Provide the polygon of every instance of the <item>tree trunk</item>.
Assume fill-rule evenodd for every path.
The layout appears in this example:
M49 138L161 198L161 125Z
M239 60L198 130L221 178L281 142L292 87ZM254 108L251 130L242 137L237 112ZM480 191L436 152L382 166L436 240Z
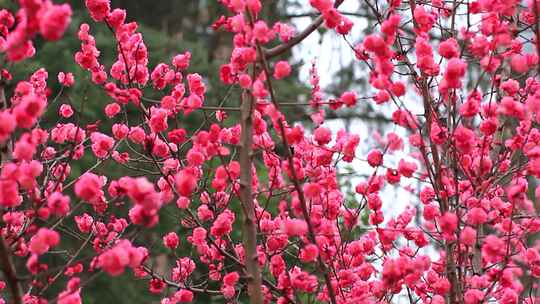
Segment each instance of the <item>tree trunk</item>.
M261 271L258 263L257 244L257 229L255 215L255 208L253 200L252 187L252 135L253 131L252 120L252 115L253 97L244 92L242 95L241 116L241 126L242 130L241 137L241 143L239 155L240 169L240 197L244 216L243 223L243 242L245 254L245 262L248 278L248 291L251 304L262 304L263 302Z

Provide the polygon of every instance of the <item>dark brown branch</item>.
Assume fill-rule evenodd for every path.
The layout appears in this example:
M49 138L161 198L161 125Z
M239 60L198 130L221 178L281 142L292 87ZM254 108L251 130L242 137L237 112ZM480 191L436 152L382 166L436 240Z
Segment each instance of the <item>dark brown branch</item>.
M316 17L320 15L316 13L299 13L297 14L289 14L284 17L287 18L297 18L312 17ZM340 14L347 16L357 17L362 18L373 18L373 16L367 14L350 12L340 12Z
M286 52L293 47L298 44L306 38L321 26L324 21L323 15L319 15L314 21L301 32L299 34L292 38L287 42L270 49L264 51L264 56L266 59L270 59L274 57L278 56ZM338 0L334 5L336 8L340 6L344 0Z
M424 115L426 118L427 139L428 139L433 162L433 166L435 170L433 187L438 194L443 187L441 177L442 171L442 167L438 148L429 135L431 132L432 122L437 112L433 107L433 101L429 89L428 81L424 79L417 85L422 97L424 109ZM460 291L455 260L453 255L455 247L455 244L446 241L445 247L446 255L446 270L451 287L449 294L447 296L450 303L461 303ZM409 0L409 4L413 23L415 28L418 28L418 23L414 15L415 5L416 5L414 0ZM448 199L443 199L439 201L441 213L449 212L450 210ZM424 156L426 167L430 164L424 148L422 152ZM453 12L455 15L455 10Z
M338 114L332 111L330 111L325 115L326 119L341 119L346 120L359 119L376 123L393 123L393 120L382 114L378 113L371 114L363 112L358 113L356 112L349 112L341 114Z
M261 270L258 264L257 241L257 229L255 221L255 208L253 200L252 185L252 154L253 128L252 123L253 95L248 96L247 92L242 93L241 118L241 143L239 155L240 171L240 188L239 192L244 214L243 225L243 242L245 253L245 263L248 276L248 291L251 304L262 304L263 302Z
M9 289L12 297L12 303L17 304L22 304L22 292L20 284L16 274L15 268L12 260L10 254L9 249L6 244L3 236L0 236L0 264L6 280Z
M0 150L1 155L0 158L1 163L3 163L7 161L11 158L11 142L12 141L8 140L6 142L1 145L0 146ZM0 110L8 109L8 105L7 100L5 94L5 85L4 80L3 80L0 75Z
M152 268L146 265L141 266L145 272L150 276L155 279L159 280L166 284L169 287L179 289L185 289L193 292L210 295L222 295L222 292L218 290L210 290L206 288L198 288L185 286L177 283L173 281L169 280L163 276L158 274L154 272Z
M304 219L306 221L308 228L308 238L311 243L317 245L316 234L312 223L311 222L306 200L296 171L294 165L294 156L292 155L290 147L286 137L284 117L283 116L277 119L282 140L291 173L291 177L295 191L297 192ZM258 54L262 63L262 68L266 78L266 82L270 96L272 102L278 111L280 111L280 106L274 94L268 62L261 45L257 41L256 45ZM318 270L323 274L331 304L337 304L336 297L333 287L329 271L320 254L318 256ZM342 1L336 2L336 7L340 5ZM252 23L254 21L250 18Z
M0 236L0 265L1 269L4 274L8 287L11 293L12 299L12 303L17 304L22 304L22 291L11 256L9 255L11 254L3 236ZM1 163L8 161L10 159L11 155L10 141L8 141L0 147L1 151ZM3 79L0 79L0 109L4 109L8 106L5 94Z

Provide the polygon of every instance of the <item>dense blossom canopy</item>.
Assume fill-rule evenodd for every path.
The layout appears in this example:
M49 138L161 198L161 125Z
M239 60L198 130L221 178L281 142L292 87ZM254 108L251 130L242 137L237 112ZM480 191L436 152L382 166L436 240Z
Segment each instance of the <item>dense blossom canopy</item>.
M540 276L539 209L540 187L534 186L540 175L540 0L479 0L473 1L365 0L377 24L363 37L351 37L356 23L338 8L347 0L309 0L316 13L312 24L301 30L287 23L266 21L263 8L269 0L219 0L227 13L213 23L212 30L228 32L232 38L229 59L216 72L223 84L240 92L236 101L223 99L216 107L208 101L206 76L190 69L191 53L185 50L150 67L145 39L124 9L111 7L110 0L85 0L93 24L76 24L80 48L72 51L74 60L90 77L76 80L71 70L52 77L41 67L26 79L12 79L11 64L35 56L34 40L39 36L48 42L61 39L71 22L71 6L47 0L18 0L19 11L0 10L0 141L2 154L0 176L0 255L2 303L83 303L85 288L101 272L113 279L125 273L148 282L148 291L164 304L189 303L206 294L222 302L279 303L503 303L540 303L538 280ZM280 57L320 27L334 31L362 67L369 71L368 82L374 96L365 96L351 89L330 96L321 88L316 60L310 68L311 95L307 106L314 128L288 120L275 83L296 75L295 66ZM326 114L346 107L355 112L363 102L390 109L394 130L374 143L363 140L371 135L337 130L324 122ZM99 104L112 126L106 128L98 122L82 124L83 110L68 102L55 106L61 94L85 94L74 85L82 80L101 89L109 99L84 101ZM354 186L355 195L346 194L340 178L340 165L355 161L368 163L369 174ZM107 27L116 45L116 56L108 66L92 32L95 27ZM183 121L196 110L211 113L201 128L187 131ZM175 228L159 235L157 243L139 235L155 234L165 216L175 214ZM402 188L411 193L412 201L394 201L383 194L387 188ZM174 258L163 272L154 268L154 259L165 249ZM117 178L98 168L109 162L133 173ZM74 164L89 156L95 164L81 173L71 172ZM42 126L43 117L58 108L58 123L49 129ZM54 97L48 86L57 80L63 90ZM407 207L395 217L387 213L398 203ZM156 100L145 96L150 91L162 97Z

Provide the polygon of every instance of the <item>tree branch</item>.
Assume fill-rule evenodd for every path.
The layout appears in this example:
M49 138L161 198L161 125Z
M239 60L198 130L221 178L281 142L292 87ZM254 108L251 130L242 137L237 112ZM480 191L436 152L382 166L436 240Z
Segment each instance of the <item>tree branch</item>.
M11 258L10 253L3 236L0 236L0 263L8 286L11 293L12 299L12 303L17 304L22 304L22 290L18 280L13 262Z
M248 276L248 291L251 304L263 304L262 283L261 272L258 264L257 243L257 228L255 222L255 207L253 202L252 183L252 150L253 132L252 119L253 95L248 96L246 92L242 92L241 117L241 142L239 155L240 171L240 197L243 207L244 216L243 225L243 242L245 253L245 263Z
M9 248L6 243L4 237L0 235L0 265L1 269L4 274L7 283L12 296L12 303L17 304L22 304L22 290L17 277L15 268L11 257ZM1 161L2 163L9 160L11 156L10 141L8 141L0 146L1 152ZM4 85L5 85L2 79L0 79L0 109L2 110L8 107L7 102L5 94Z
M291 173L291 179L294 187L299 199L303 217L307 224L308 228L308 238L310 242L318 246L316 239L316 234L308 212L307 203L294 166L294 157L291 152L286 136L284 119L283 115L277 119L279 127L279 132L281 135L284 148ZM259 57L262 62L262 68L266 78L266 82L271 99L276 109L280 112L280 106L274 94L271 78L272 77L269 71L269 66L263 50L260 44L257 41L256 45ZM320 272L322 272L326 285L331 303L336 304L337 303L334 289L333 288L329 271L320 254L317 258L318 262L318 268ZM340 5L342 1L337 1L336 5Z
M264 51L264 56L266 59L270 59L274 57L278 56L284 53L302 41L317 29L321 26L324 21L323 15L319 15L314 21L301 32L299 34L292 38L287 42L279 45L275 47ZM338 0L333 7L337 8L342 4L344 0Z

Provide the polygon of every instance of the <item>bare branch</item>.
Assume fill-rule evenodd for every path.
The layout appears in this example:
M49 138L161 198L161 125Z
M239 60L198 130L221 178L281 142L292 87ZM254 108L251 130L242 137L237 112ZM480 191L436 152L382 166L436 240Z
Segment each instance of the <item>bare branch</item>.
M263 51L266 59L270 59L274 57L278 56L286 52L293 47L301 42L321 26L324 21L323 15L319 15L314 21L301 32L287 42L270 49ZM344 0L338 0L334 5L336 8L340 6Z

